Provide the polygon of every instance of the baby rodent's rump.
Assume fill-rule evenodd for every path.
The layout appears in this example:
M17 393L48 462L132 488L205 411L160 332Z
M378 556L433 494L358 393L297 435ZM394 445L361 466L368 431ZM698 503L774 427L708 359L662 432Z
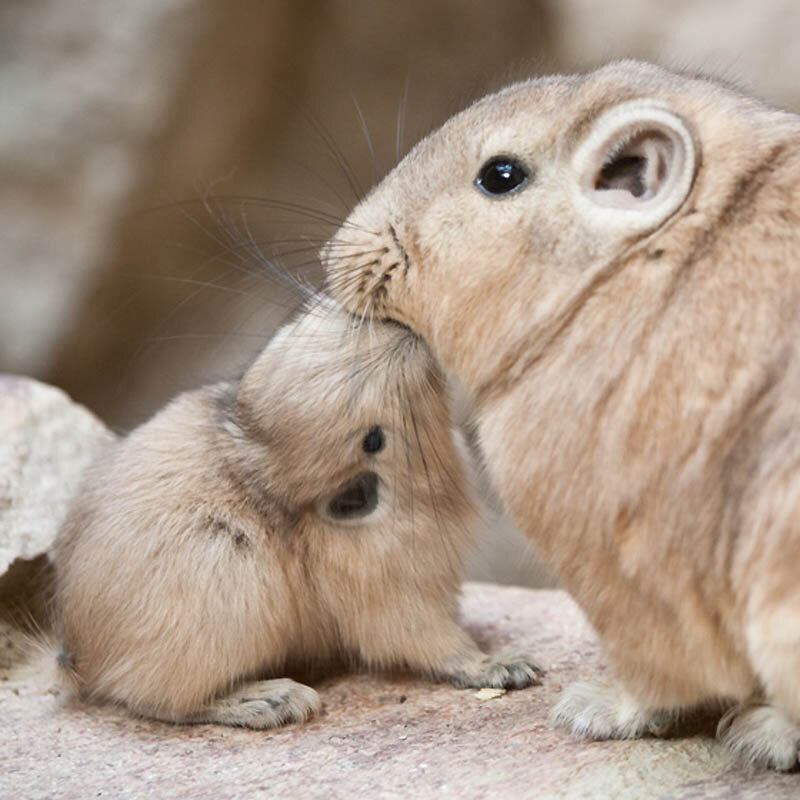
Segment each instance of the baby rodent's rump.
M404 666L463 685L525 686L537 680L537 669L521 656L502 660L483 655L457 623L457 594L476 516L459 437L450 423L444 382L424 343L398 324L360 324L325 300L313 305L275 336L240 381L220 383L180 395L151 420L114 445L90 471L54 547L57 588L55 603L64 662L82 696L121 703L138 714L181 722L206 722L265 727L304 719L321 707L315 690L280 676L285 664L321 664L341 659L370 667Z
M800 120L701 76L676 74L639 62L621 62L586 75L552 77L520 83L477 102L421 142L352 214L323 253L332 291L352 311L402 321L425 338L445 370L457 376L474 401L483 451L496 488L515 519L595 624L619 684L568 690L555 713L559 722L591 736L632 736L660 730L672 711L711 701L736 704L719 727L728 744L750 760L783 768L796 766L800 729L800 583L795 579L800 527ZM378 263L363 269L364 253L382 250Z

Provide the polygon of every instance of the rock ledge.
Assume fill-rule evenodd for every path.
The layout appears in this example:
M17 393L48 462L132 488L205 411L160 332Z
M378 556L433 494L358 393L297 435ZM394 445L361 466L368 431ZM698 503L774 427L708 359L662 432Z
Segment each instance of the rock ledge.
M675 800L726 798L794 798L800 796L800 775L747 774L734 767L712 737L714 722L674 739L592 743L572 740L549 724L548 711L564 683L598 676L604 671L596 638L578 609L565 593L555 590L531 590L473 583L465 586L463 604L464 623L487 651L509 646L530 652L547 671L543 686L493 697L405 676L337 675L315 683L326 707L323 714L305 725L264 732L209 726L178 726L132 718L119 708L86 706L60 693L46 663L23 674L8 670L18 649L14 628L0 615L0 716L3 731L0 752L0 797L49 798L112 797L119 800L148 797L223 800L240 797L365 798L563 798L661 798ZM22 590L44 555L87 463L114 437L103 425L59 391L25 379L0 375L0 612L12 602L27 603Z

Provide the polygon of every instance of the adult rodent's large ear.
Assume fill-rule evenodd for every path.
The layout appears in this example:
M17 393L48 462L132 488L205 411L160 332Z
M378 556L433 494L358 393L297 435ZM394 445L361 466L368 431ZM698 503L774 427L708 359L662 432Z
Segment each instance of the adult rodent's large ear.
M573 165L577 181L578 201L591 222L623 232L644 232L659 225L679 208L691 189L698 157L696 142L686 123L676 114L652 101L642 100L622 103L601 114L574 153Z

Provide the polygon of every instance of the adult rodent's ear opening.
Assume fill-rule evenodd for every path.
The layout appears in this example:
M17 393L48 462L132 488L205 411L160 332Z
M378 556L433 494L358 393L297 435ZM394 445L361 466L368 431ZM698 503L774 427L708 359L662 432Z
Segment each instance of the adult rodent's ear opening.
M679 116L650 101L630 101L613 107L597 119L575 152L573 164L577 181L578 203L591 221L603 226L630 232L643 232L657 227L680 207L691 189L697 162L697 149L694 138L687 125Z

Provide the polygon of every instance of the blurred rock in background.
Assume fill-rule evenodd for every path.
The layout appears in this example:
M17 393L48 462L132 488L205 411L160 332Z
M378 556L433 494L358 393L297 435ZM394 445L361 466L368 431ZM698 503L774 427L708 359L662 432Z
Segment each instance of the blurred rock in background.
M784 106L800 108L800 54L793 37L800 24L800 5L790 0L636 0L616 5L593 0L496 0L492 4L453 0L395 3L355 0L119 0L111 5L97 0L7 0L0 7L0 368L56 383L118 430L130 429L178 391L223 376L235 375L298 301L264 261L268 257L312 281L319 279L315 250L358 198L421 136L471 100L510 80L548 72L584 69L614 58L632 56L721 74ZM549 580L522 540L498 511L494 513L471 574L482 579L534 584Z
M56 367L61 342L76 327L92 288L106 264L132 193L151 169L146 151L155 131L171 116L190 54L200 40L203 22L198 3L191 0L140 0L119 6L96 0L69 0L59 3L9 1L0 5L0 229L3 245L0 254L0 369L46 376Z

